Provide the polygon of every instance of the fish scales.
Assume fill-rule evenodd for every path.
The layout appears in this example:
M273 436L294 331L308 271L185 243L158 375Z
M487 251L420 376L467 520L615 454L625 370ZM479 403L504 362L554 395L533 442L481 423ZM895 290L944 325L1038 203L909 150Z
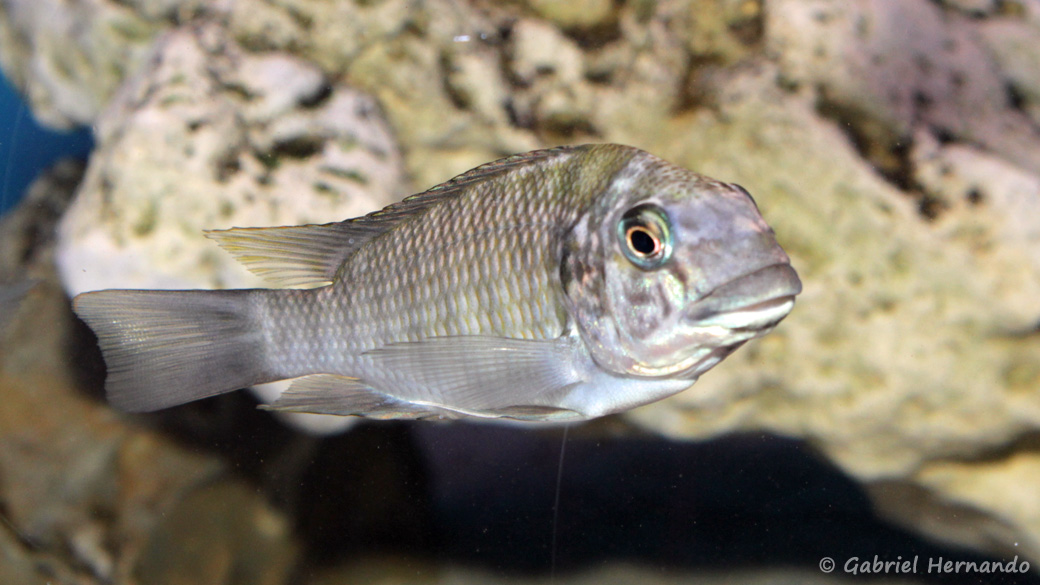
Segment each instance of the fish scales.
M270 297L270 301L286 303L272 311L261 322L269 323L267 363L275 364L278 378L292 378L314 371L351 374L368 365L361 357L364 352L394 342L417 342L427 338L476 335L526 339L553 339L562 335L569 321L560 296L558 250L562 235L593 196L598 185L582 190L571 187L585 173L601 172L606 165L583 165L582 153L561 153L551 168L522 174L502 183L473 184L457 198L425 211L421 222L415 221L383 235L348 259L331 287L310 293L323 298L312 301L295 294ZM612 162L619 167L631 154L621 150ZM439 398L424 392L422 399L435 400ZM560 193L561 197L547 198L543 193ZM600 182L610 179L609 171Z
M333 224L279 228L239 228L208 234L257 274L315 288L306 290L186 291L104 291L78 296L74 308L96 330L109 370L109 400L127 410L154 410L261 382L295 378L293 385L271 408L315 413L397 418L477 416L543 420L586 419L637 406L680 391L747 340L770 331L790 310L802 284L745 190L674 166L638 149L617 145L586 145L526 153L484 165L428 191L364 217Z
M425 212L422 222L413 222L382 236L347 260L332 286L319 292L326 298L316 302L298 302L291 296L290 305L278 311L297 315L304 327L288 327L280 321L273 331L286 333L286 340L272 339L271 347L298 348L287 370L304 371L316 366L308 362L320 346L346 359L389 342L416 341L430 337L476 335L502 336L523 339L552 339L562 334L567 321L558 280L558 242L564 229L570 226L595 188L582 191L570 188L579 173L565 169L571 164L581 169L583 160L570 153L552 162L562 170L523 174L506 183L473 185L461 196ZM301 341L297 329L323 332L317 344ZM318 311L329 320L314 328L306 313ZM619 153L614 164L620 166L628 153ZM547 192L564 194L554 199L539 195Z
M344 277L333 286L343 289L343 295L355 295L357 312L349 315L350 321L363 322L370 327L363 336L367 345L401 336L410 341L441 335L498 335L528 339L546 339L561 335L566 317L558 298L562 292L553 277L558 271L557 242L595 188L582 190L570 188L579 173L566 171L567 165L581 167L583 160L569 153L551 162L556 167L521 174L505 183L480 183L458 197L426 212L422 222L414 222L387 234L377 245L360 250L344 267ZM385 262L386 272L374 273L368 267ZM524 282L532 294L519 294ZM559 197L547 198L544 193L560 193Z

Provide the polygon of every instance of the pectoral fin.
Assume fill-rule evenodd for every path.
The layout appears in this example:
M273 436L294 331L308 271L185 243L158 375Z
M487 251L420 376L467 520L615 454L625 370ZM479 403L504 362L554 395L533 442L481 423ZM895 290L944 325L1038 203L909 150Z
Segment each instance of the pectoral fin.
M384 373L395 385L393 392L404 391L403 397L423 399L442 407L477 416L507 416L515 418L542 419L548 411L558 409L556 402L574 385L583 381L574 366L574 343L564 338L549 340L528 340L478 336L428 338L419 342L397 343L366 352L363 356L371 359L376 370Z

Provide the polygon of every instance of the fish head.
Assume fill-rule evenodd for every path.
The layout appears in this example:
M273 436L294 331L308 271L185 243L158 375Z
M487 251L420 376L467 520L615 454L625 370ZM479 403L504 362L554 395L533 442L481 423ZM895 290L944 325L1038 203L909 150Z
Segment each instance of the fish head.
M561 269L570 313L592 357L601 368L625 376L694 380L749 339L769 333L790 311L802 284L749 193L739 186L713 180L640 152L617 173L600 197L574 227L563 249Z

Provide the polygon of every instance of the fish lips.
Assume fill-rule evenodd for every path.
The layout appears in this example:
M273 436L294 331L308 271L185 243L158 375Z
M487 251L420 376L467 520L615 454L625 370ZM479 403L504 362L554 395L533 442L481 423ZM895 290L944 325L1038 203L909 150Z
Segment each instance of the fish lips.
M795 296L802 291L802 283L790 263L778 263L763 267L722 284L687 306L682 318L686 323L698 327L721 327L733 332L763 332L773 327L789 313L793 306Z

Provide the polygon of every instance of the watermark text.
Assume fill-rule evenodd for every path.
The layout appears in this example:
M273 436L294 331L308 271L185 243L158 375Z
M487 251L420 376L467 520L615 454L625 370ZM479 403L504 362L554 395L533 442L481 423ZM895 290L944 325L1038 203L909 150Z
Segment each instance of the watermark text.
M1009 560L964 561L946 558L940 556L928 557L917 555L905 557L897 555L893 558L874 555L870 557L861 557L857 556L836 560L831 557L822 557L819 562L819 569L825 573L831 573L839 569L846 574L857 575L900 574L977 574L1000 573L1027 573L1030 569L1030 563L1016 556Z

